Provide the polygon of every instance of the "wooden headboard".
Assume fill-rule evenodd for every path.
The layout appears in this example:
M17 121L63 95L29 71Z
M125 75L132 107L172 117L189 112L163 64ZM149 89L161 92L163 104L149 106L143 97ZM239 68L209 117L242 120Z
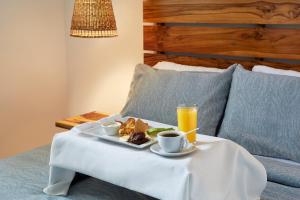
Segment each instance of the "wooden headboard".
M238 63L242 64L249 69L256 64L261 64L279 68L296 70L300 71L300 0L266 0L262 1L250 0L144 0L144 49L147 53L144 54L144 61L146 64L153 65L160 61L169 61L183 64L201 66L225 68L231 64Z

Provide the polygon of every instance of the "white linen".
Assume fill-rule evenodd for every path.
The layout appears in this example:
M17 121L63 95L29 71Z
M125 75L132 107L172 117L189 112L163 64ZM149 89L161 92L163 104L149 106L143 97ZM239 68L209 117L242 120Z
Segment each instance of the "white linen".
M291 76L300 77L300 72L295 71L291 70L286 70L273 68L268 66L260 65L255 65L252 70L253 72L257 72L270 74L281 75Z
M140 192L159 199L166 200L236 200L244 199L251 200L258 200L265 187L267 181L266 172L262 164L243 148L231 141L213 137L201 135L197 135L197 151L188 156L176 158L167 158L151 153L149 149L141 150L131 148L99 140L99 139L81 134L79 128L72 131L62 133L55 135L52 145L50 160L50 171L49 184L44 190L45 193L51 195L66 195L75 172L79 172L135 191Z
M204 72L223 72L227 69L213 68L200 66L196 66L184 65L171 62L164 61L160 61L162 62L158 62L155 66L154 64L153 68L161 70L168 70L183 71L187 71Z

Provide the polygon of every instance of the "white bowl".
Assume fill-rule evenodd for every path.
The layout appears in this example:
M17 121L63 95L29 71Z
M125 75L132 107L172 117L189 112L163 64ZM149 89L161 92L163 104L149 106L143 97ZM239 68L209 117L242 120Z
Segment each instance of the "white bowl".
M112 136L117 135L119 129L121 125L121 123L117 122L108 122L104 123L100 124L100 125L102 129L104 134L107 135Z

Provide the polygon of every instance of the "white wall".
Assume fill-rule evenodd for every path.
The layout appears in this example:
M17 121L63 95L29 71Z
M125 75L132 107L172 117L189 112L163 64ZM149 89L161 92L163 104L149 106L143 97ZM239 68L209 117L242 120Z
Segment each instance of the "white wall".
M12 155L51 142L53 134L58 131L53 124L56 120L68 116L96 110L107 113L115 113L120 111L126 101L129 88L135 65L143 61L142 0L113 0L119 36L115 38L83 39L69 37L69 32L74 0L8 0L0 2L0 141L0 158Z
M6 157L50 142L55 131L54 121L66 116L67 99L66 60L64 1L60 0L2 0L0 3L0 157Z
M126 101L129 88L135 64L143 62L143 40L142 23L143 19L142 12L142 0L113 0L113 5L116 18L119 36L114 38L87 39L67 37L67 58L69 82L69 110L72 115L91 111L95 110L108 113L114 113L119 112ZM66 29L68 35L70 26L74 0L66 0Z

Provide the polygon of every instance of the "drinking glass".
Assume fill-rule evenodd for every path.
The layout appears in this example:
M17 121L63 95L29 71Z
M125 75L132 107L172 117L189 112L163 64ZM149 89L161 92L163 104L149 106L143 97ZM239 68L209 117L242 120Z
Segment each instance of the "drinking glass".
M197 117L198 109L197 105L188 105L182 104L177 107L177 113L178 127L180 131L187 132L197 128ZM195 142L196 140L196 131L192 131L194 132L188 134L187 137L188 141L191 143Z

